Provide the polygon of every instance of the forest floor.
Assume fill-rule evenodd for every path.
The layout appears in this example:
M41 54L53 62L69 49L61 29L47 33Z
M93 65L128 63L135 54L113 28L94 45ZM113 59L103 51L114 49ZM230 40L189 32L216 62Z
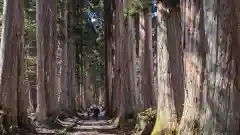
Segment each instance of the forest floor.
M112 120L108 119L101 114L100 113L99 120L97 121L95 120L86 116L88 114L84 113L86 114L81 114L81 117L77 116L79 117L65 118L64 120L60 120L58 119L53 122L46 123L45 125L37 125L36 123L35 133L30 133L26 131L25 130L24 135L131 135L132 133L132 126L131 128L126 126L125 128L120 129L115 126L112 124Z

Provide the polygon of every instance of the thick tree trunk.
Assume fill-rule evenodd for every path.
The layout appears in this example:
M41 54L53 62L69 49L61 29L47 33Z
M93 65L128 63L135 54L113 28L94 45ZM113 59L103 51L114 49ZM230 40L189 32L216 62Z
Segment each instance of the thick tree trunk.
M115 106L117 102L116 100L115 100L117 95L115 94L117 93L116 88L116 75L117 71L116 66L116 57L117 53L116 46L116 39L117 41L116 34L116 26L115 28L116 24L116 4L114 4L118 1L114 0L111 4L112 4L113 14L112 22L114 26L113 31L112 37L113 35L112 42L112 51L111 49L112 55L112 60L111 58L112 66L112 88L111 95L110 100L111 98L111 105L110 103L111 109L110 107L111 111L110 113L111 115L109 116L113 117L117 115L116 114L117 106Z
M121 94L123 95L121 99L124 107L123 111L124 115L132 114L137 111L135 111L135 83L135 77L134 79L135 72L134 68L135 64L133 60L134 60L135 56L135 51L134 28L134 21L132 16L128 15L124 18L124 30L122 34L123 34L122 51L121 58L122 56L121 67L123 71L122 78L123 76L122 89ZM130 1L124 1L124 8L132 8L128 6L132 3L130 3L128 2ZM125 95L127 92L128 96Z
M145 109L151 107L156 104L155 101L154 91L153 72L153 58L152 39L152 19L151 12L150 8L146 8L144 12L145 28L145 35L144 48L143 59L143 63L142 86L143 84L142 89L144 95L143 100L144 98L144 107Z
M136 84L137 85L136 92L136 101L137 111L139 112L143 110L144 108L143 103L143 95L144 97L142 90L142 84L143 66L143 56L144 36L145 32L144 27L144 20L141 13L136 13L135 18L135 22L136 44L136 81L137 79Z
M115 23L116 41L115 46L116 44L115 67L114 79L115 85L115 90L114 88L115 93L114 97L115 104L113 104L114 114L115 114L122 119L125 112L124 102L124 93L123 88L124 84L123 79L124 68L123 57L123 49L124 25L123 18L124 20L123 9L123 0L116 0L115 5L116 3L115 12Z
M1 53L0 66L0 80L1 84L0 91L0 105L1 109L3 109L6 114L4 118L3 124L8 128L11 126L17 126L18 123L20 127L28 122L27 111L29 102L28 98L28 94L29 90L26 85L25 67L24 56L24 19L23 0L17 0L19 1L11 0L4 0L3 15L3 20L2 33L0 55Z
M57 47L57 1L53 0L50 2L49 9L50 7L49 16L49 23L50 27L49 32L49 39L50 37L49 44L50 48L48 56L50 58L48 62L49 65L48 70L49 74L49 78L47 78L48 84L49 85L47 89L48 93L47 96L47 100L48 110L47 114L50 116L55 115L52 117L56 117L58 115L59 109L59 104L58 100L59 96L59 92L56 86L56 71L57 63L56 59Z
M202 40L200 36L203 29L200 24L202 19L201 12L201 0L181 0L181 6L182 12L181 10L182 21L183 35L184 57L184 61L185 83L185 97L183 113L182 118L180 124L180 133L186 135L198 134L199 128L199 122L201 102L201 94L203 83L203 62L204 64L203 55L203 48L202 44L203 44Z
M112 37L113 27L112 18L113 20L112 4L111 0L105 0L104 3L104 16L105 38L104 37L105 41L105 107L107 111L107 115L109 115L111 108L111 99L110 97L112 89L112 54L112 43L113 39Z
M167 34L167 39L169 47L168 49L170 54L169 58L170 62L170 66L171 66L170 70L171 74L171 82L173 90L174 98L174 102L178 119L180 119L182 115L184 100L184 84L183 57L183 53L181 43L181 26L180 9L176 7L177 8L173 8L169 14L167 24L168 31Z
M136 101L137 93L136 88L137 90L136 75L136 48L134 24L134 18L132 16L128 16L130 17L127 17L127 33L129 34L125 34L127 41L126 45L127 45L126 51L128 56L127 62L128 74L126 74L128 77L129 78L125 80L128 80L129 93L131 93L130 101L127 103L131 102L131 109L130 113L135 112L136 112L137 108L136 107Z
M237 67L236 72L238 77L237 78L235 81L236 81L236 86L239 91L240 87L240 57L238 57L236 58L238 65L237 63ZM240 1L236 0L235 0L236 8L236 13L238 21L238 24L240 24L240 13L239 15L240 11ZM237 34L239 37L240 33L240 25L237 26L238 34ZM240 38L238 38L238 44L240 48Z
M18 124L21 128L21 126L25 128L30 125L29 121L29 117L28 119L29 112L33 112L33 106L31 106L30 101L31 99L29 98L30 90L28 76L26 70L26 63L25 59L26 57L24 56L25 54L24 48L18 50L20 55L19 60L20 58L19 63L21 67L19 67L20 76L19 89L17 99L18 106L17 110L18 116ZM23 19L23 16L22 17Z
M74 0L63 0L62 7L62 15L61 13L62 21L62 43L61 43L63 50L62 61L63 59L63 66L62 64L63 71L61 79L62 85L62 90L60 96L60 106L61 110L68 113L72 113L76 110L75 99L75 91L76 93L75 84L75 64L74 66L75 60L75 55L76 51L73 36L74 17L74 13L73 9L75 5L73 5Z
M204 0L203 2L204 32L205 41L204 43L206 51L205 66L204 82L203 91L203 109L204 115L201 115L201 122L202 134L210 135L215 134L223 135L227 134L232 135L239 134L239 106L238 108L239 100L239 91L235 80L237 77L236 69L238 62L239 56L239 49L237 30L237 22L235 8L236 10L236 5L233 0L223 1L225 0L217 0L211 1Z
M125 19L124 32L124 34L122 48L123 49L122 52L126 53L126 55L122 54L122 59L121 63L123 72L123 77L122 88L123 86L122 90L124 90L122 94L128 93L128 96L121 97L124 105L123 105L125 109L125 112L122 113L129 113L133 112L133 107L132 100L131 100L133 96L133 91L131 91L130 87L131 83L130 85L131 82L129 82L131 78L130 77L129 64L130 61L129 60L130 56L129 58L130 49L129 47L133 45L129 43L129 39L130 34L128 28L129 30L129 19L127 16Z
M37 118L40 122L41 121L45 119L46 115L54 115L58 110L57 93L55 87L55 70L51 70L55 68L56 61L55 57L56 41L55 43L56 34L56 1L51 1L51 2L44 0L38 0L37 3L37 108L36 110L37 114Z
M69 95L68 99L69 105L69 110L72 112L76 111L75 110L75 87L74 89L75 81L75 51L76 53L75 45L73 37L74 18L73 13L73 2L75 1L71 0L68 0L68 5L67 3L68 9L68 31L67 29L68 34L68 38L67 40L69 45L67 52L68 50L68 91Z
M121 8L123 5L122 0L115 0L115 6L116 4L115 11L114 21L115 29L114 33L115 37L115 47L114 64L114 78L113 85L112 102L113 100L112 109L112 113L115 117L120 109L120 99L119 99L121 91L120 93L120 90L119 86L120 80L120 64L119 66L120 59L121 40L122 37L118 36L121 34L120 31L120 26L116 24L120 22L117 22L122 18L119 18L119 12L121 12ZM119 5L120 4L122 5ZM117 100L114 100L115 99Z
M180 9L172 9L170 13L166 11L158 6L158 24L157 29L158 33L157 42L157 69L158 91L158 102L157 117L154 129L151 135L164 134L170 134L172 130L176 129L177 123L177 111L175 101L176 100L175 96L175 92L179 91L184 87L179 86L177 82L175 82L174 77L181 78L180 74L175 69L181 67L181 64L176 65L177 63L176 59L182 60L179 53L181 49L180 47L180 37L179 33L180 29ZM180 91L179 93L184 91ZM178 87L175 86L178 85Z
M68 42L68 34L67 30L68 24L68 0L63 0L61 14L61 21L62 19L61 26L61 40L62 38L60 45L61 43L62 53L62 70L61 81L62 87L60 95L60 107L62 111L67 111L68 109L68 75L68 47L69 49Z

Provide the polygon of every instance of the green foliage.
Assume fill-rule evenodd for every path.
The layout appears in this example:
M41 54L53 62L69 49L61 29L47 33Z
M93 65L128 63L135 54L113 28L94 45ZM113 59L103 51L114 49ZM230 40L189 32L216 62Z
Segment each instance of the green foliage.
M157 112L156 114L156 109L150 108L146 109L145 111L141 112L137 115L139 115L139 117L145 116L145 119L146 117L148 121L154 122L156 120L156 116Z
M104 87L104 40L103 35L104 37L103 16L103 0L89 0L84 2L79 13L80 18L77 18L77 24L75 24L74 29L74 35L77 35L75 41L78 46L81 46L77 48L82 48L82 52L81 50L77 51L83 53L81 54L83 62L78 64L76 68L80 68L81 64L85 65L84 66L84 72L88 72L88 71L92 70L96 71L96 76L93 81L94 82L96 82L96 88L100 88ZM89 16L88 18L87 12L93 12L97 14L99 18L95 18L98 20L95 22L91 22Z
M97 71L96 76L96 87L103 87L104 85L104 40L103 35L104 37L103 16L103 0L84 0L82 5L80 5L79 16L75 18L77 22L73 28L74 39L77 46L82 46L82 54L83 64L86 66L85 69L87 71L92 67ZM24 7L25 15L24 19L25 25L24 31L25 29L25 40L26 48L29 49L29 47L36 47L36 0L24 0ZM27 57L26 61L28 68L28 72L35 72L36 57L29 56L31 57ZM99 18L97 18L97 22L93 23L90 21L87 15L88 11L94 12L98 14ZM61 0L58 0L58 24L62 21L60 18L59 11L60 13ZM0 17L2 20L2 14L3 0L0 0ZM80 63L78 63L77 68L80 68ZM0 25L3 23L0 21Z
M28 58L27 56L26 63L28 67L27 69L28 71L29 72L35 72L36 68L35 66L36 64L36 57L34 56L29 56Z
M130 15L134 15L134 14L138 13L147 8L151 8L152 1L150 0L130 0L132 1L128 1L127 6L124 10L124 15L126 16Z
M137 119L135 127L135 132L136 130L137 134L150 134L150 133L152 130L154 124L156 120L156 110L152 108L149 108L145 110L144 111L137 114Z

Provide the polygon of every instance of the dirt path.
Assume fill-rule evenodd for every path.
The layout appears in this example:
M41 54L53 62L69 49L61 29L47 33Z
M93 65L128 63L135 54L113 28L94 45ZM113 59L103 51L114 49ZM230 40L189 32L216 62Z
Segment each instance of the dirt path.
M72 135L117 135L119 134L119 130L115 127L112 125L110 120L101 120L97 121L93 120L86 120L84 121L80 124L74 127L74 130L79 132L73 132Z
M109 120L103 116L100 116L98 121L94 120L94 119L82 120L76 117L74 118L68 118L63 121L59 121L59 127L56 126L56 125L45 127L41 127L37 128L38 134L51 135L131 135L130 131L127 129L121 129L123 130L117 129L112 123L111 125L112 120Z

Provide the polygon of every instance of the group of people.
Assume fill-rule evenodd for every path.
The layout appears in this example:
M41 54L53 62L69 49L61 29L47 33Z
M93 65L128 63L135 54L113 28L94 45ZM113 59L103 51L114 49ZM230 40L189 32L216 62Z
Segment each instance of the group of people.
M91 107L87 109L88 116L89 118L92 114L93 119L94 117L96 121L98 121L100 112L99 106L98 108L95 104L94 106L91 106Z

